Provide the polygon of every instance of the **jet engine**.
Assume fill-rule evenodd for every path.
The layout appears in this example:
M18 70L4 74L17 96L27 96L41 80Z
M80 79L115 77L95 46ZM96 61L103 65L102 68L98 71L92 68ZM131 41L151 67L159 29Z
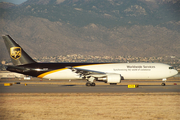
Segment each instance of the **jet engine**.
M99 78L98 77L98 81L102 81L108 83L120 83L121 82L121 78L122 78L120 74L107 74L106 76Z

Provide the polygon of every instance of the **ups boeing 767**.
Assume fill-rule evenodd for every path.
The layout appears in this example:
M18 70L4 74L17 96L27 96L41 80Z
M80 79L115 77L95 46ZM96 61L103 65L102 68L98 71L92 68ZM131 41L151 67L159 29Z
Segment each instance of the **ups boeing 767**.
M7 66L6 70L32 76L40 78L51 79L63 80L65 79L69 80L82 79L87 80L86 86L95 86L95 81L101 81L106 83L115 84L120 83L122 79L123 80L130 79L162 79L162 85L164 86L167 79L169 77L176 75L178 72L171 66L166 64L158 63L38 63L33 60L22 48L22 47L15 42L9 35L4 35L6 36L2 36L3 38L11 58L13 65L14 66Z

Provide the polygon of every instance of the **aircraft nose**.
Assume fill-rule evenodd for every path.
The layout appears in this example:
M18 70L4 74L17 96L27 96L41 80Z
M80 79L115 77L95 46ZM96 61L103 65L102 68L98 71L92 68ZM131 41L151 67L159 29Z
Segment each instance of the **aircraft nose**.
M178 71L176 69L176 74L178 74Z
M178 71L176 70L174 70L174 75L178 74Z

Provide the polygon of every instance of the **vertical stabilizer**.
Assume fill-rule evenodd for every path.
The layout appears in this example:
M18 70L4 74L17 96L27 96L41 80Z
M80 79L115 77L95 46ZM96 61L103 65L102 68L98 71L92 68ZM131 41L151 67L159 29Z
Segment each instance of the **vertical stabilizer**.
M6 36L2 36L2 37L4 40L6 47L7 48L12 61L14 65L21 65L25 64L36 63L21 47L22 46L20 46L8 35L4 35Z

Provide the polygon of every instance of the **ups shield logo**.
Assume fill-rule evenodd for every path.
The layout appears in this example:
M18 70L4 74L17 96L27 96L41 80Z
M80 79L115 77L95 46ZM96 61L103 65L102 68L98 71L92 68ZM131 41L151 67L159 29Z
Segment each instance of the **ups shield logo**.
M15 59L16 60L20 58L21 56L21 48L19 47L11 47L10 50L10 54L11 58Z

